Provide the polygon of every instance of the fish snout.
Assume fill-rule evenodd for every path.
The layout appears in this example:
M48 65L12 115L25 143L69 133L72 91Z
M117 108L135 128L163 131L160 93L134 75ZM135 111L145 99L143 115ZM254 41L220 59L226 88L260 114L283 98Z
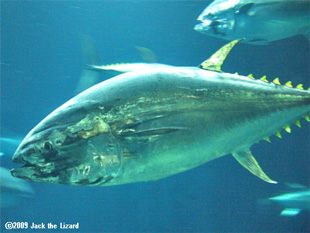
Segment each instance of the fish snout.
M202 22L198 24L197 23L194 27L194 31L195 30L199 32L204 34L208 34L210 29L211 29L210 24L211 26L211 21L205 21L207 22Z
M27 163L26 162L23 158L22 154L19 149L17 149L12 158L12 161L15 163L19 163L19 164L23 163Z

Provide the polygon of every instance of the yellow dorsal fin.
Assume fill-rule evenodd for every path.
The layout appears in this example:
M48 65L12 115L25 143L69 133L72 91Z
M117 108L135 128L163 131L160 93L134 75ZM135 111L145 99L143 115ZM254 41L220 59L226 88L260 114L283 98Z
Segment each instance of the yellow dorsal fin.
M264 172L261 168L256 160L253 156L250 150L246 150L244 151L236 152L232 154L233 156L239 163L253 174L259 178L269 183L277 183L277 182L270 179Z
M215 53L207 60L203 62L199 65L199 69L200 68L207 70L219 72L222 72L221 67L223 63L234 46L243 39L237 39L225 45L221 48Z
M268 82L267 78L268 77L264 76L259 79L265 82Z
M284 128L286 132L291 133L291 130L290 125L286 125Z
M301 127L301 125L300 120L296 120L295 125L299 127L300 129Z
M288 87L293 87L292 84L292 83L293 82L289 81L284 85Z
M277 78L273 80L273 82L274 84L281 85L280 80L279 82L279 78Z
M305 88L303 88L303 84L299 84L295 87L302 90Z

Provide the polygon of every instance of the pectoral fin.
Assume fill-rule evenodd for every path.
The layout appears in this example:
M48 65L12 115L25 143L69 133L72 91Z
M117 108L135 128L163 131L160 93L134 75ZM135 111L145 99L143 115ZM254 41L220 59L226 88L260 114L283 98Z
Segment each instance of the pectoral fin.
M162 135L170 133L181 130L185 130L187 128L179 127L164 127L160 128L156 128L141 130L132 130L134 131L128 130L124 131L119 134L120 136L125 137L142 136L143 136Z
M247 14L254 4L255 3L249 3L243 6L239 9L238 14Z
M253 174L263 180L269 183L277 183L277 182L272 180L265 174L261 168L258 163L253 156L250 150L245 150L247 151L236 152L232 154L233 156L239 163Z

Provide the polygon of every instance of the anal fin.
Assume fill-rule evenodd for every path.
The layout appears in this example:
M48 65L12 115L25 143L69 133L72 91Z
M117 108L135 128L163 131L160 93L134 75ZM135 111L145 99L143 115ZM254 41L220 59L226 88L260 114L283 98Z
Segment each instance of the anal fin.
M236 152L232 154L233 156L239 163L253 174L259 178L269 183L277 183L277 182L270 179L264 172L261 168L256 160L253 156L250 150L246 150L244 151Z

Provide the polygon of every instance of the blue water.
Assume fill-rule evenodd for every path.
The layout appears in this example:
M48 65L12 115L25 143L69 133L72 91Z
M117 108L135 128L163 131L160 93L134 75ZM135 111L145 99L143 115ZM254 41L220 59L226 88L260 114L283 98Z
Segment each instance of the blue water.
M93 38L100 54L102 64L124 62L142 62L134 46L144 46L153 50L162 64L196 66L227 42L200 34L193 30L197 17L210 1L140 1L63 1L1 1L1 135L25 135L50 112L72 97L80 76L83 60L80 39L80 35L88 35ZM112 187L74 187L41 183L30 183L36 193L34 198L26 198L9 208L1 208L1 232L6 232L4 225L7 222L50 223L79 223L79 232L310 232L309 212L304 212L294 217L278 217L281 209L258 206L257 201L280 193L280 186L266 183L253 176L243 168L230 156L226 156L190 171L155 182L134 184ZM270 79L278 77L282 83L292 80L293 84L303 83L305 87L310 87L310 53L309 42L301 35L264 46L239 45L231 54L222 68L227 72L237 72L244 75L252 73L256 78L266 74ZM273 179L281 183L290 182L310 186L310 142L309 123L302 121L303 128L292 127L292 134L283 133L282 139L271 137L272 143L262 142L253 147L253 153L266 173ZM7 157L1 157L2 166L10 168L14 166ZM44 230L44 232L64 232L64 230ZM19 232L41 232L27 229Z

